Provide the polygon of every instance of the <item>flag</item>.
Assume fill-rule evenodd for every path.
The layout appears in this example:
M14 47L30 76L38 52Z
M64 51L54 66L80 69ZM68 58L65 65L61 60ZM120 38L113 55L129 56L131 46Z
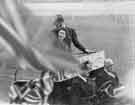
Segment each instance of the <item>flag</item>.
M47 32L42 33L39 32L41 27L44 27L44 22L43 20L38 18L32 14L33 13L26 10L28 9L24 7L19 5L18 7L13 0L10 1L12 5L10 6L12 7L6 7L11 5L7 4L9 3L9 0L3 1L2 0L0 1L3 5L0 4L0 8L2 8L2 10L0 10L0 37L2 41L1 42L5 43L6 49L13 54L18 57L19 60L22 61L21 59L23 59L34 68L37 70L46 71L46 70L50 70L54 72L61 70L61 68L65 69L65 71L72 72L79 72L80 70L80 68L78 66L78 61L73 57L71 53L66 53L55 49L52 45L53 42L49 39L49 35L45 33ZM44 45L40 45L43 47L39 48L37 48L31 44L34 43L29 41L28 42L29 31L33 31L34 30L33 27L27 26L27 24L24 24L29 20L31 20L31 23L33 23L37 22L38 23L34 25L37 27L35 34L37 34L36 32L40 33L40 34L45 35L46 39L45 37ZM16 22L14 18L18 18ZM29 14L25 14L24 11L27 13ZM44 49L45 50L40 50L40 49ZM17 10L19 11L21 12L17 12ZM32 18L33 16L34 18L34 19ZM12 14L14 13L15 15ZM50 47L45 47L48 46ZM26 37L26 41L25 39Z

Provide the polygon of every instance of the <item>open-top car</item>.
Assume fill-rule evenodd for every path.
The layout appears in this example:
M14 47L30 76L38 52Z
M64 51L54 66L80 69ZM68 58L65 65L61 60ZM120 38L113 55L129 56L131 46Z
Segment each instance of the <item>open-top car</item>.
M82 54L76 55L76 57L80 62L80 67L84 72L81 73L83 74L77 73L72 74L70 73L64 72L64 78L61 80L57 80L56 78L53 82L53 87L52 84L48 80L48 79L52 79L45 75L40 79L38 81L36 80L17 80L12 83L11 86L9 94L10 99L11 103L18 103L20 104L26 102L24 103L39 104L44 104L44 99L46 98L47 103L51 104L52 105L56 104L75 105L87 104L88 105L88 103L93 104L98 104L106 98L115 98L115 93L120 90L119 87L120 85L119 80L116 73L112 71L108 70L111 66L112 68L113 63L111 59L106 59L105 56L104 51L101 51L96 53L90 54ZM25 95L21 101L17 100L20 99L17 94L22 92L24 93L26 89L22 88L27 86L31 90ZM49 93L46 87L48 85ZM14 90L17 86L18 90ZM21 89L21 92L16 91L20 91Z
M48 102L51 104L59 104L76 105L87 104L89 103L94 104L98 104L106 98L115 98L115 94L123 88L120 84L119 79L115 71L106 70L111 68L113 64L113 62L111 59L107 59L105 56L104 50L99 52L91 54L80 54L76 55L78 59L80 62L81 67L84 72L83 74L77 74L79 73L72 74L68 73L64 73L64 77L66 77L62 80L56 81L54 83L54 89L50 95L49 98Z

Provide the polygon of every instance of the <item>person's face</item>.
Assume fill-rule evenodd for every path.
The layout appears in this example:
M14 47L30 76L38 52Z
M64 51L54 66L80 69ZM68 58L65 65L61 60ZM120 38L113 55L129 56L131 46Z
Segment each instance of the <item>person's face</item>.
M88 69L92 69L92 63L91 63L88 61L87 60L86 66Z
M65 31L64 30L60 30L62 31L59 31L58 35L58 39L62 41L65 39L66 35Z
M87 68L90 69L92 69L92 64L88 63L90 64L87 64Z
M112 65L108 66L106 66L106 69L110 71L112 71Z

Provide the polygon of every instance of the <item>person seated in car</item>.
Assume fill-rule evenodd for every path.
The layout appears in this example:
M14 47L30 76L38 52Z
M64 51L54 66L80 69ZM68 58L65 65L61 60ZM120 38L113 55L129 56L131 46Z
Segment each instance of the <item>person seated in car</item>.
M92 70L91 71L91 66L89 62L87 60L84 64L86 65L83 65L83 68L88 69L90 69L89 73L87 74L87 78L90 78L96 82L96 87L97 89L104 85L105 85L105 83L111 82L111 84L112 86L110 87L114 88L118 86L119 86L119 79L116 73L116 71L115 73L112 69L113 64L114 64L112 60L113 59L108 58L110 59L105 59L104 63L104 67L98 68L100 69ZM112 90L114 89L108 89L107 92L107 94L111 95L112 96L113 96L113 92ZM108 88L107 86L106 88Z

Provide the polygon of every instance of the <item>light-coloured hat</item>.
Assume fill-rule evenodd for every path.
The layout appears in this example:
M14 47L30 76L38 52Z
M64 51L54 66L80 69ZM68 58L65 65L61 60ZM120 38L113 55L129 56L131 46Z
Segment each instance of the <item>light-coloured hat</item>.
M113 60L110 58L106 59L105 58L104 64L106 67L111 66L114 64Z

